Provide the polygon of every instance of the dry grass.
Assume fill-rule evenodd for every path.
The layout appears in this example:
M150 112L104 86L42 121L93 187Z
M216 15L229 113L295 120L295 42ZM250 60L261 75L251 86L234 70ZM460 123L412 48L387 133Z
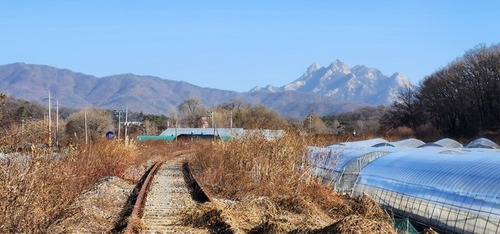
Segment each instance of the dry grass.
M0 153L5 153L0 155L0 233L33 233L46 232L53 225L78 216L97 207L101 210L116 210L117 207L106 207L114 204L101 197L90 205L79 201L103 179L112 176L134 183L138 182L153 160L163 159L169 153L189 146L181 142L175 143L155 142L145 142L141 143L100 140L90 145L69 145L60 149L51 148L47 147L48 135L47 123L43 120L29 120L23 126L14 124L0 130ZM105 219L99 218L99 214L94 214L95 219L74 219L75 226L79 222L89 222L101 227L100 223L113 223L107 215ZM103 230L112 230L112 226Z
M0 169L0 203L0 232L5 233L28 232L45 230L51 222L57 218L63 208L67 206L71 200L76 194L71 193L74 189L75 185L71 183L71 179L68 175L71 171L60 168L60 163L54 163L54 158L50 158L45 155L36 156L30 155L28 156L19 156L15 158L3 160ZM66 188L71 185L73 188ZM52 173L58 171L61 173Z
M6 154L0 161L0 233L21 233L46 232L49 226L61 218L73 212L69 207L80 194L89 189L100 179L107 176L114 176L123 177L128 167L143 160L134 145L125 146L117 141L101 141L93 145L64 148L61 152L55 152L50 148L44 148L30 147L22 152ZM3 144L3 149L12 149L12 144ZM4 138L4 142L10 143Z
M48 131L47 124L45 120L28 120L24 125L12 124L6 129L0 129L0 152L12 152L21 149L28 150L31 143L36 143L47 142L48 138Z
M98 182L93 188L80 195L70 206L59 220L50 226L48 233L95 233L110 232L116 226L117 220L117 216L125 206L130 194L134 187L134 184L131 184L117 177L105 177Z
M393 227L391 223L376 219L371 219L363 216L357 215L349 215L332 225L323 229L324 233L338 233L351 234L374 233L395 234L396 232Z
M284 137L271 141L266 140L261 134L256 134L251 136L246 136L242 139L228 141L202 142L196 147L197 151L190 161L190 166L194 171L199 173L204 185L217 196L233 200L239 200L244 197L251 195L258 197L261 196L269 196L275 194L288 195L293 195L299 192L302 185L312 178L304 170L303 156L306 152L303 146L305 142L299 137L294 136Z
M386 215L374 201L366 198L354 200L339 194L319 182L309 172L309 162L304 156L306 152L306 145L315 145L301 136L293 135L287 135L279 139L267 140L260 133L231 141L203 142L198 142L196 147L197 151L190 160L190 166L206 190L219 199L217 205L197 211L203 213L196 216L206 217L208 211L221 217L237 232L254 233L327 233L325 228L334 228L333 224L339 223L337 229L340 233L351 224L360 225L374 223L364 233L395 233ZM332 144L331 140L320 136L313 140L322 139L317 145ZM347 221L340 222L349 217Z
M125 144L118 141L99 141L94 144L70 146L55 152L50 148L27 147L20 153L11 153L0 159L0 233L21 233L46 232L56 223L62 224L65 218L77 217L76 213L89 209L74 205L84 194L88 194L103 177L114 176L136 183L154 160L166 159L169 153L179 150L193 148L197 150L191 159L190 164L192 170L202 182L203 187L220 199L188 216L186 222L193 226L204 226L214 232L228 230L228 224L237 232L260 233L318 233L345 218L351 216L383 223L388 223L385 219L372 214L372 208L376 213L381 209L368 202L354 201L336 193L320 183L308 173L309 162L303 158L307 145L328 145L338 141L346 141L342 137L318 136L311 140L295 135L290 135L270 141L258 134L237 140L227 141L183 141L175 142L151 141ZM14 126L0 139L0 149L11 152L18 149L24 138L17 133L19 129ZM45 135L38 122L33 122L29 133L32 140L42 142ZM112 215L105 215L105 219L85 221L103 226L104 231L110 230L114 227L104 228L113 219ZM106 199L100 199L105 202L91 203L103 210L112 210L106 208Z
M186 226L190 226L196 228L208 229L212 233L232 233L230 228L228 224L223 220L222 215L220 209L218 209L211 203L201 205L196 209L190 210L183 214L185 218L181 221L182 225Z

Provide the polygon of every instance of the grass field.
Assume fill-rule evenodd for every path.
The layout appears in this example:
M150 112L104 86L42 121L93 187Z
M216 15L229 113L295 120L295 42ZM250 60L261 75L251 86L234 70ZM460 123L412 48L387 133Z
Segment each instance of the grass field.
M392 227L386 214L368 198L352 199L337 193L320 183L308 173L309 165L306 155L306 145L323 145L332 143L335 139L324 137L309 139L302 136L290 134L278 139L267 140L261 135L257 134L235 140L227 141L185 141L173 142L155 141L124 144L123 142L102 140L90 145L79 145L66 147L57 151L44 147L31 147L20 152L11 152L2 155L0 162L0 233L17 233L46 232L56 221L60 222L72 212L71 205L79 195L92 188L102 178L114 176L130 183L137 183L147 167L148 162L163 158L170 152L182 149L194 149L195 153L190 157L189 162L193 171L209 194L213 196L216 202L204 206L187 216L185 221L186 225L207 224L206 220L223 220L235 229L244 232L257 232L280 233L284 232L307 233L330 231L349 233L353 230L363 232L394 233ZM2 142L10 142L4 137Z

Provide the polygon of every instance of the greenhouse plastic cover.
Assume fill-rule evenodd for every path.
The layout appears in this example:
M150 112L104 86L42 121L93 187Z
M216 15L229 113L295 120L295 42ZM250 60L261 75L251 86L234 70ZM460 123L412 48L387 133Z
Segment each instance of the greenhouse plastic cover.
M465 199L468 197L473 197L477 200L481 200L488 204L500 214L500 157L499 153L492 152L484 153L480 155L470 155L475 153L473 152L455 155L447 154L440 154L428 155L424 159L422 155L405 152L395 152L384 156L375 160L366 166L361 172L359 176L358 183L384 188L393 191L397 191L415 197L426 197L426 199L433 200L446 204L453 205L456 200L461 200L464 207L472 207L474 199Z
M414 138L408 138L410 139L406 139L394 142L392 142L390 143L396 147L401 147L416 148L420 146L426 144L422 141Z
M488 139L484 138L480 138L471 142L464 147L467 148L481 148L496 149L500 149L500 146L492 141Z
M379 202L386 202L386 206L399 207L404 214L420 217L421 222L429 221L443 230L452 232L475 233L491 232L495 233L500 231L500 151L495 143L485 138L481 138L471 142L464 147L459 143L451 139L446 138L432 143L435 147L422 147L424 143L416 139L411 139L395 142L389 142L380 138L365 141L341 143L322 148L318 147L311 147L309 153L312 160L313 172L325 181L330 180L333 187L341 191L359 195L363 193L379 196L381 191L385 194L394 194L399 198L388 201L379 197ZM447 217L442 217L443 212L447 213Z
M452 148L462 148L463 146L462 144L452 139L446 138L433 142L427 143L418 147L418 148L429 147L435 147Z

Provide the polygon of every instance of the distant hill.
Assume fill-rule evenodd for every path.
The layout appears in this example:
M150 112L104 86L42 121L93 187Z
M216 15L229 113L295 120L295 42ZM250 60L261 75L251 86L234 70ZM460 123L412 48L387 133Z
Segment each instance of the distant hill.
M52 97L57 98L61 106L72 107L82 107L91 106L114 109L122 109L127 106L131 110L157 114L168 114L169 110L174 110L180 102L189 97L197 97L209 106L237 98L239 94L235 92L199 87L185 82L175 81L149 76L141 76L130 74L115 75L101 78L43 65L33 65L20 63L0 66L0 91L14 97L40 101L47 97L50 89Z
M58 99L59 105L67 107L83 107L92 106L113 109L122 109L126 107L133 111L140 111L147 113L168 115L170 111L174 110L184 99L192 97L199 98L206 106L214 106L233 100L240 100L253 104L261 104L270 108L287 117L303 117L312 109L319 114L333 114L350 110L360 106L368 104L372 105L387 104L394 96L395 91L407 83L403 76L396 74L390 77L385 77L377 70L359 66L350 70L338 63L339 67L323 68L316 65L311 66L306 73L294 82L279 88L268 87L241 93L230 91L201 87L184 82L158 78L158 77L129 74L114 75L100 78L64 69L55 68L45 65L36 65L21 63L16 63L0 66L0 91L12 97L41 102L47 97L50 89L52 97ZM372 79L371 83L365 81Z

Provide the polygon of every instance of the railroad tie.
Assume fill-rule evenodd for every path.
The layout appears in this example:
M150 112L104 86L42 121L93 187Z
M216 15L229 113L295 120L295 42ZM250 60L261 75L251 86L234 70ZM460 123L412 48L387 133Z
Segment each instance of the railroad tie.
M141 232L146 233L206 233L206 231L187 227L184 227L179 223L182 217L182 212L195 208L196 204L193 200L184 180L184 176L182 168L182 159L178 159L174 161L164 163L159 169L154 177L149 189L144 205L141 223Z

